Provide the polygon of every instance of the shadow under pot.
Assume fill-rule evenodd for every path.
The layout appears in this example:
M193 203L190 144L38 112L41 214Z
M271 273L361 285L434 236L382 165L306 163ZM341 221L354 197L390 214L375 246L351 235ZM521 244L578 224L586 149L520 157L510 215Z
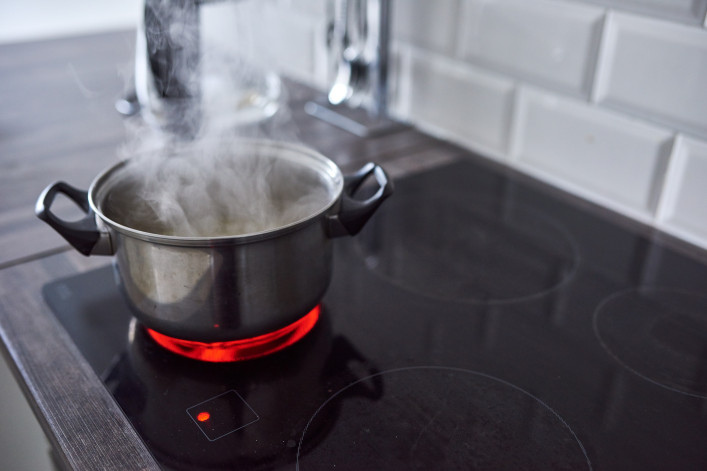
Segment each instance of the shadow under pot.
M343 176L337 165L323 155L302 146L270 141L242 141L223 152L205 157L194 151L163 151L160 159L137 156L112 167L97 176L86 193L60 181L47 187L38 198L35 213L84 255L114 255L123 292L136 317L147 327L172 338L202 342L218 342L248 339L280 331L301 319L317 305L328 287L332 269L332 238L356 234L393 191L393 183L381 167L369 162L352 175ZM50 210L56 194L65 194L87 214L79 221L65 221ZM366 188L365 197L358 190L368 181L376 188Z

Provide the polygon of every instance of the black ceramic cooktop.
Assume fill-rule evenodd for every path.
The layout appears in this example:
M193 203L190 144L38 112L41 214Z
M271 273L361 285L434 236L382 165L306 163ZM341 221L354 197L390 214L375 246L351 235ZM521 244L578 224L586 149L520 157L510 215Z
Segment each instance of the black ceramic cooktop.
M396 192L355 239L335 241L335 273L316 326L300 343L267 357L233 364L210 364L178 357L156 345L124 307L110 267L45 285L46 300L156 457L166 469L293 469L306 470L511 469L624 470L707 469L707 266L555 197L466 160L396 181Z

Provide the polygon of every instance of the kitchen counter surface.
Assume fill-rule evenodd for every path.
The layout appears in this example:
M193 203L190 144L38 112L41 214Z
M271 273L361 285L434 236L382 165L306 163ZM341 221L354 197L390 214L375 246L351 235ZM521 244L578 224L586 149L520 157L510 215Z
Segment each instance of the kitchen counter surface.
M82 257L48 227L36 219L32 210L36 197L47 184L61 178L86 189L95 175L118 160L117 151L126 139L125 125L113 105L125 88L132 64L133 32L125 32L0 47L0 101L4 106L0 116L0 333L5 350L30 403L64 465L73 469L160 469L116 403L42 300L42 286L58 278L109 264L109 257ZM362 139L305 115L303 105L315 92L287 81L295 133L301 141L327 155L347 172L368 159L382 164L394 178L460 158L480 159L463 149L408 127L394 134ZM543 189L639 230L703 261L706 253L551 189ZM534 186L544 186L515 173L514 178L524 179ZM500 172L512 172L489 162Z
M66 243L33 216L34 199L48 183L60 178L70 179L77 186L87 186L96 173L115 160L116 149L125 136L121 118L113 109L113 102L125 87L123 73L129 71L132 52L132 34L126 33L6 45L0 46L0 102L4 105L0 115L0 234L0 267L6 267L45 254L66 250Z

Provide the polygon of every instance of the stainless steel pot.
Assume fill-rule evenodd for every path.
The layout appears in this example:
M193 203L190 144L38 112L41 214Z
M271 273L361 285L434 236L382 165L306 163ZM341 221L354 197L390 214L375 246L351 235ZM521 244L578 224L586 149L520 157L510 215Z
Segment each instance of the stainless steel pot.
M38 198L35 213L84 255L114 255L122 290L136 317L147 327L174 338L210 342L244 339L275 331L293 323L313 309L323 296L329 284L332 265L332 238L356 234L384 200L392 193L393 184L380 166L369 163L352 175L344 177L332 161L312 150L296 145L265 141L251 141L239 144L239 151L278 163L285 162L284 171L272 172L270 185L290 187L289 179L304 179L309 184L322 186L317 194L325 195L312 213L280 226L254 233L198 237L167 235L123 216L132 212L116 210L136 203L136 192L125 161L101 173L92 183L88 191L79 190L63 182L57 182L47 187ZM50 210L55 196L62 193L74 201L87 215L80 221L64 221ZM357 197L359 189L370 175L376 180L375 192L368 198Z

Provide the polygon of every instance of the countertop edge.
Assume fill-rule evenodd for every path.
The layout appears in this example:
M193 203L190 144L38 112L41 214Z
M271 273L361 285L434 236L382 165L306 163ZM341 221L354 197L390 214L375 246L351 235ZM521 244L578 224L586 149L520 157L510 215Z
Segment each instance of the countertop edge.
M27 269L30 264L24 264L22 270L10 268L0 271L0 279L3 295L0 299L3 321L0 325L0 338L3 344L3 351L33 411L62 464L67 469L159 470L160 468L115 401L46 306L37 290L40 276ZM27 306L31 307L32 315L26 316ZM31 289L16 289L30 285ZM13 292L13 296L7 296L8 292ZM63 254L56 257L68 257Z

